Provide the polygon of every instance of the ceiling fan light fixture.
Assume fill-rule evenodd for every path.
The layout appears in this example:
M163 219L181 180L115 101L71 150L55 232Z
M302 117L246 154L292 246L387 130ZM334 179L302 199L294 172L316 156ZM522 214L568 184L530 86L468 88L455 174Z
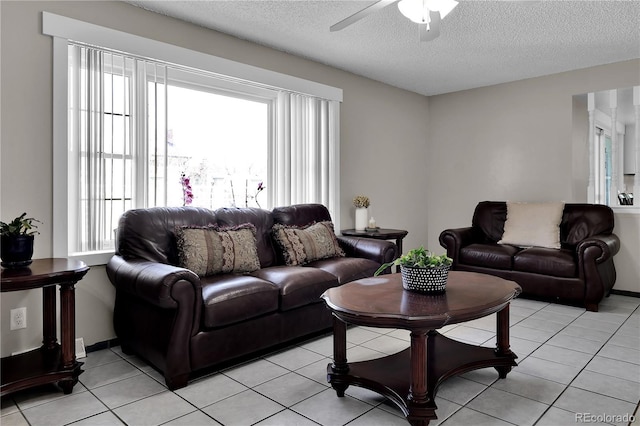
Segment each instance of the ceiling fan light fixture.
M402 0L398 2L398 8L403 15L412 21L419 24L430 23L430 11L439 12L442 19L447 15L457 6L458 2L454 0Z
M458 1L452 0L425 0L427 7L432 11L439 11L440 13L441 19L443 19L458 5Z
M403 15L407 18L416 23L421 24L427 23L430 19L429 15L429 11L424 4L426 0L402 0L398 2L398 8Z

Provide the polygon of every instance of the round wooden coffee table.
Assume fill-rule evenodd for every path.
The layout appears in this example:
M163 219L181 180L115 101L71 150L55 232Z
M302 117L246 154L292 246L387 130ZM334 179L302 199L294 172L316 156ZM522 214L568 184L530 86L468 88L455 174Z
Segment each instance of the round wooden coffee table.
M334 362L327 366L328 380L341 398L349 385L364 387L381 394L398 405L412 425L428 425L429 421L437 418L434 398L438 386L447 378L478 368L494 367L503 379L515 364L516 356L509 348L509 302L521 292L519 284L498 277L470 272L450 271L445 294L427 295L403 290L400 273L358 280L326 291L322 296L334 317ZM399 328L411 331L411 347L396 354L362 362L348 363L346 355L346 324L385 328ZM471 345L450 339L435 331L443 326L480 318L497 312L497 344L496 349Z

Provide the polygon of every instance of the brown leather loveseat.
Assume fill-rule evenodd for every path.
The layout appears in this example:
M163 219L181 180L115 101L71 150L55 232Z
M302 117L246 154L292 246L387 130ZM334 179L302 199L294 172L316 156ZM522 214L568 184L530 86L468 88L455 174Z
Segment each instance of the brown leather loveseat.
M380 265L396 258L396 246L391 242L351 237L336 237L345 255L287 267L280 248L273 239L273 226L298 227L331 220L328 210L318 203L278 208L271 211L254 208L224 208L213 211L194 207L156 208L130 210L121 217L117 234L117 251L107 265L107 273L116 290L114 314L114 327L124 352L137 354L162 372L170 390L186 386L191 373L328 329L332 324L330 312L319 297L326 289L372 275ZM219 273L202 277L180 265L177 235L179 229L217 226L223 229L240 228L246 224L253 224L259 264L256 271L241 273Z
M440 244L447 249L447 255L453 259L453 269L485 273L516 281L522 288L524 296L574 304L585 307L590 311L597 311L599 302L611 291L616 279L613 257L620 249L620 240L613 234L614 218L612 209L607 206L590 204L565 204L559 228L560 248L532 247L520 247L498 243L502 238L507 217L507 202L483 201L476 206L471 227L444 230L440 236Z

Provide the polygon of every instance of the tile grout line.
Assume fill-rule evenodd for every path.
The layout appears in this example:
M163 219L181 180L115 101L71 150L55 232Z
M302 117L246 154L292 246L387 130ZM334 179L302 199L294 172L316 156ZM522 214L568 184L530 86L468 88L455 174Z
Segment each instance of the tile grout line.
M609 338L602 344L597 352L591 356L590 360L585 365L571 381L567 384L563 390L554 400L548 407L545 411L537 420L534 425L538 423L544 416L549 410L558 401L580 374L584 371L592 371L590 370L586 370L586 368L589 364L593 360L606 344L615 334L622 326L631 316L635 311L639 309L637 306L632 313L628 315L622 323L618 327L615 331L611 332ZM591 391L587 391L599 395L606 396L612 398L611 396L599 394L599 393ZM575 415L576 414L568 410L563 410L571 413ZM576 320L582 316L581 314ZM555 407L555 408L559 409L563 408ZM580 387L576 389L581 389Z
M206 416L217 422L215 418L207 414L184 397L174 392L167 389L158 378L151 376L148 371L144 371L139 367L110 348L106 348L112 353L116 355L119 359L101 364L94 365L89 369L100 367L123 360L133 367L138 374L98 386L90 389L83 384L83 392L68 395L64 395L59 398L39 403L29 408L29 409L60 400L87 391L89 395L98 400L103 407L106 407L106 410L74 421L73 423L68 423L69 425L110 412L117 419L125 424L124 420L117 415L114 410L157 395L166 391L172 393L195 409L177 418L163 421L162 425L180 418L190 415L199 411ZM142 374L163 386L163 389L157 393L127 403L113 409L110 408L93 392L106 386L126 380L133 379L142 375ZM567 385L560 383L564 388L554 400L550 404L542 403L547 406L543 413L535 420L534 424L538 424L541 420L549 411L551 407L561 410L568 413L573 413L563 408L553 406L567 391L576 380L579 375L586 371L596 374L602 374L609 377L625 380L619 377L604 373L587 369L588 365L597 357L636 366L637 365L621 359L611 358L603 355L599 355L607 344L618 346L610 342L621 330L626 324L631 324L630 320L640 312L640 305L636 305L634 309L629 313L622 313L612 312L617 316L624 316L622 322L617 322L603 321L609 324L615 324L616 326L612 331L605 331L599 330L608 335L601 345L599 341L587 339L580 336L570 336L579 339L586 340L600 344L598 350L594 353L579 352L589 355L589 359L573 378L572 378ZM286 374L293 373L302 378L323 386L325 388L295 403L291 406L298 404L323 392L332 390L331 388L319 382L315 379L304 375L297 371L319 361L312 362L299 367L295 370L273 362L262 357L245 361L242 365L249 364L261 359L279 367L284 369L286 372L259 384L263 384L281 377ZM560 363L542 358L538 358L533 354L546 344L562 349L573 350L572 348L557 346L549 343L550 340L571 326L587 329L589 328L574 323L582 318L590 320L597 320L597 318L583 318L587 311L585 311L565 325L551 336L542 342L532 341L528 339L523 339L539 345L533 351L525 356L520 362L524 361L530 357L555 363L566 367L567 364ZM202 377L198 377L198 379L210 377L220 374L241 385L246 389L240 392L251 390L284 408L278 412L257 421L257 423L261 422L283 412L290 411L318 425L318 422L274 400L254 389L256 385L252 387L246 385L231 377L226 375L224 370L218 370ZM452 416L464 408L507 422L507 421L498 417L481 412L472 408L468 407L469 403L484 393L488 388L493 386L497 381L496 379L488 385L473 379L467 379L481 384L486 387L470 400L451 413L438 421L445 422ZM315 350L303 347L301 346L320 338L325 338L332 334L328 334L311 339L295 346L274 352L278 353L295 348L303 349L322 357L322 359L332 359L332 356L328 356ZM380 407L383 403L374 404L350 395L345 395L364 404L369 408L366 411L347 421L347 423L351 423ZM375 332L376 336L370 339L367 339L357 344L353 343L352 349L357 347L377 352L379 352L375 350L362 345L380 337L389 335L395 329L390 329L385 333L368 330L367 331ZM13 413L20 413L25 422L31 424L27 419L22 408L11 395L10 400L16 409ZM590 389L584 389L577 387L572 388L594 393L593 394L610 398L629 404L629 402L618 398L614 396L605 395ZM547 307L556 305L547 304L532 312L528 316L523 318L518 322L526 320L539 313ZM502 391L539 403L542 402L503 390ZM495 335L483 343L475 344L480 346L490 342L494 343ZM488 331L483 329L470 326L473 330ZM403 342L405 340L394 336L388 336ZM216 402L219 402L239 394L237 393ZM539 318L539 320L551 321L557 324L561 324L554 321ZM549 380L540 377L531 375L533 377L543 380ZM443 399L459 406L459 404L444 398ZM387 356L387 353L381 353L382 356ZM517 324L510 324L510 328ZM561 314L559 311L554 313ZM634 350L633 347L628 349ZM616 304L612 304L614 308ZM528 373L521 373L526 375ZM265 356L273 355L271 354Z

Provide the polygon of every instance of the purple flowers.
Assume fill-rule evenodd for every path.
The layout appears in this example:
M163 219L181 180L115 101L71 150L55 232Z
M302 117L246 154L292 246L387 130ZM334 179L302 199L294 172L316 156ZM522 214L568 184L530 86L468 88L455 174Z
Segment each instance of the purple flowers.
M182 186L183 194L183 206L187 206L192 204L193 199L193 195L192 188L190 184L190 178L186 176L184 172L181 172L180 182Z
M255 196L253 197L255 201L259 208L261 208L261 206L257 199L258 195L261 191L265 190L266 187L264 185L262 181L258 183L258 184Z

